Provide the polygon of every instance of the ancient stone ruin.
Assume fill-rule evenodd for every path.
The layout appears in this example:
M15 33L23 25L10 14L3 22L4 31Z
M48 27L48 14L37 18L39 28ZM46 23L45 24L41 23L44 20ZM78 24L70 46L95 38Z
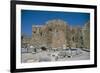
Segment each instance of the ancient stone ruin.
M44 25L33 25L32 28L32 36L28 38L25 37L27 36L22 35L22 47L27 47L31 46L36 48L45 47L49 49L57 49L57 50L69 48L83 48L90 49L90 24L88 21L85 25L85 26L82 27L76 26L75 27L71 26L66 22L62 20L58 19L53 19L55 20L51 20L47 21Z

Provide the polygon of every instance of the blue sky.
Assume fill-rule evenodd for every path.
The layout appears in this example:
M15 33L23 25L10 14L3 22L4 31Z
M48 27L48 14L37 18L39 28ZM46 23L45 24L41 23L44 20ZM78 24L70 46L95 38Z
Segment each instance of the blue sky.
M84 26L85 23L90 20L90 14L88 13L82 13L76 12L78 13L74 12L63 12L49 11L43 11L29 10L21 10L21 32L25 34L30 35L32 34L32 25L44 25L47 21L55 19L60 19L68 23L70 27L71 26Z

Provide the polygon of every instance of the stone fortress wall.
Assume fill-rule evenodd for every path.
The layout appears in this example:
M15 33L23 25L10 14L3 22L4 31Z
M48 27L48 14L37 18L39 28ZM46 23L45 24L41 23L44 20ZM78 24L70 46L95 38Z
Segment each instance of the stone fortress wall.
M77 26L73 27L69 25L65 21L58 19L54 19L56 20L51 20L47 21L44 25L33 25L32 28L32 36L29 38L25 38L25 36L22 40L22 43L23 46L21 47L25 47L25 45L23 45L23 44L27 43L25 44L28 44L28 46L32 46L38 48L43 47L52 48L52 49L54 48L59 49L74 48L85 48L90 49L90 23L88 22L82 27Z

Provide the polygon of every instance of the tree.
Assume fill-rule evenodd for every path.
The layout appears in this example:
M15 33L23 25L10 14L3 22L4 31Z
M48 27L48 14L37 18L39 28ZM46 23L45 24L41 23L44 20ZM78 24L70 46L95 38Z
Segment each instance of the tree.
M88 48L89 50L90 46L90 22L87 22L83 28L82 31L83 38L84 44L84 48Z

